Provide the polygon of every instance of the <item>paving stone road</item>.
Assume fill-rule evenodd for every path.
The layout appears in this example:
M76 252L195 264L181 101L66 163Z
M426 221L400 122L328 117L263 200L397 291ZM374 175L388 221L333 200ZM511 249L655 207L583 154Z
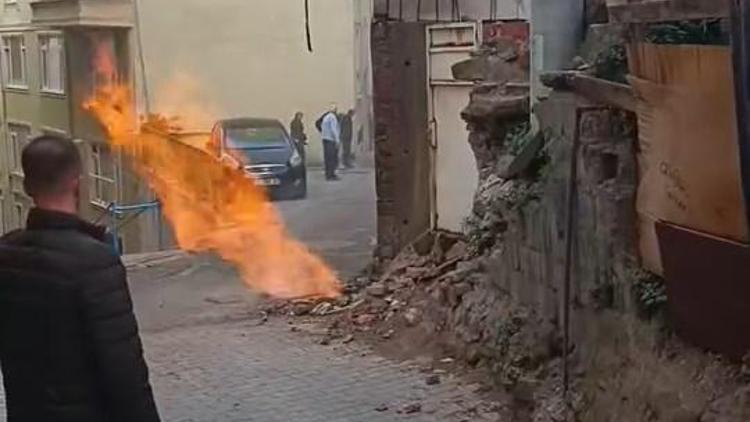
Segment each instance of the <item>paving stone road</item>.
M470 421L498 421L497 416L485 411L492 405L481 400L473 391L477 387L446 377L440 385L427 386L424 375L415 364L391 362L356 344L336 347L319 345L306 333L294 332L281 320L262 325L246 322L236 322L185 327L154 333L145 333L143 338L157 400L164 422L348 422L431 421L449 422ZM402 411L413 403L422 406L419 412L407 414ZM0 421L6 422L3 414Z
M468 387L460 386L456 380L448 380L436 386L426 386L424 374L409 364L396 363L369 353L357 345L336 350L331 346L318 345L304 333L292 333L282 321L261 326L239 323L176 330L159 335L150 335L146 338L157 397L166 420L184 422L192 421L323 422L382 422L403 420L416 421L468 421L497 420L478 416L466 410L483 404ZM423 406L420 412L399 415L400 410L414 402Z
M471 386L446 376L440 385L426 386L425 376L415 364L394 362L378 356L356 341L345 345L320 345L314 335L307 332L293 332L284 320L274 320L258 325L256 297L248 292L232 270L211 257L191 257L170 253L126 258L130 271L130 282L156 396L165 422L355 422L424 421L454 422L463 421L498 421L498 416L486 411L492 404L482 402ZM280 208L294 234L320 253L347 277L367 263L374 227L374 196L370 172L347 174L339 184L320 184L313 173L310 200L280 204ZM413 413L398 413L405 405L421 404L421 410ZM3 394L0 394L0 422L5 422Z

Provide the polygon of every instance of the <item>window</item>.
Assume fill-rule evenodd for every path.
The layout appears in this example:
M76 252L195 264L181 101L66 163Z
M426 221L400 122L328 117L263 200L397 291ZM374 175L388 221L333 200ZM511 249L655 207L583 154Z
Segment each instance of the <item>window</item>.
M0 194L0 235L4 234L6 232L5 211L5 201L4 197Z
M26 221L26 212L25 208L22 204L17 202L15 205L16 221L17 228L18 227L22 227L25 225Z
M39 35L41 76L42 82L41 87L42 91L61 94L64 93L64 77L65 73L64 54L63 37L59 35Z
M104 206L108 206L116 200L115 164L111 152L105 145L91 145L91 151L90 170L91 188L89 189L91 202L98 205Z
M21 173L22 171L21 158L22 152L29 140L30 136L30 129L27 125L12 124L8 124L8 137L10 145L10 170L15 173Z
M27 88L26 53L25 41L23 35L10 35L2 38L3 54L3 75L6 85L10 87Z

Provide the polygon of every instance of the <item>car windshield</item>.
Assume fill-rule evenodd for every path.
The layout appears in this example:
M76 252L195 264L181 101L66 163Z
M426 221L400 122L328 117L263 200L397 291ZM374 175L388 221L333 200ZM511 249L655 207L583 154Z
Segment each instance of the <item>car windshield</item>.
M226 129L226 146L230 149L250 149L273 148L279 148L287 146L286 134L282 128L278 127L244 127L240 128L230 128Z

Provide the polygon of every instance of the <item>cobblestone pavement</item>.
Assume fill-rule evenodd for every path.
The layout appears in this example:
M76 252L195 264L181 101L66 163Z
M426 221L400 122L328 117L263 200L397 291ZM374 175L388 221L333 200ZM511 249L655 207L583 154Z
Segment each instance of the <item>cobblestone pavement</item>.
M189 257L177 252L127 257L131 287L157 399L165 422L310 422L467 421L496 421L498 416L487 416L492 404L482 402L474 392L475 387L444 375L441 384L427 387L426 376L415 364L393 362L378 356L356 342L323 346L309 331L293 332L283 320L273 320L258 326L256 300L232 270L211 257ZM367 262L373 225L374 198L369 173L343 174L343 182L319 185L312 174L311 200L281 204L280 208L293 233L321 254L345 276L350 275ZM4 397L0 387L0 422L5 422ZM422 405L412 413L399 413L406 405Z
M332 346L317 345L307 334L293 333L282 322L263 326L253 326L246 323L234 323L225 325L176 330L165 334L150 335L146 338L157 397L166 421L202 421L312 422L321 421L382 422L403 420L416 421L470 421L497 420L478 416L466 410L483 404L471 391L471 387L460 386L457 380L447 380L437 386L426 386L424 375L416 367L392 362L366 352L355 345L348 345L335 351ZM422 405L421 411L409 414L398 414L407 406L414 403Z
M319 422L458 421L497 421L497 415L487 411L490 404L482 401L473 391L477 387L463 384L458 379L446 378L439 385L427 386L424 375L415 364L390 362L355 344L332 346L319 345L308 333L294 332L282 321L263 324L238 322L182 328L143 334L155 392L164 421L175 422ZM418 412L405 413L406 408L417 404L422 407Z

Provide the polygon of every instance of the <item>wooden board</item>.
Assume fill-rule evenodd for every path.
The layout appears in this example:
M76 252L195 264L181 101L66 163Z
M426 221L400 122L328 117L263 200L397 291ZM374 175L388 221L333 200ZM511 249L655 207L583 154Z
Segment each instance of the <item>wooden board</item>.
M726 47L706 46L679 46L644 44L636 44L629 47L631 73L635 76L630 79L639 98L638 110L639 130L639 161L640 179L637 202L637 209L640 219L641 254L645 265L654 272L662 273L661 261L653 222L663 221L740 242L748 241L748 230L742 190L730 50Z

